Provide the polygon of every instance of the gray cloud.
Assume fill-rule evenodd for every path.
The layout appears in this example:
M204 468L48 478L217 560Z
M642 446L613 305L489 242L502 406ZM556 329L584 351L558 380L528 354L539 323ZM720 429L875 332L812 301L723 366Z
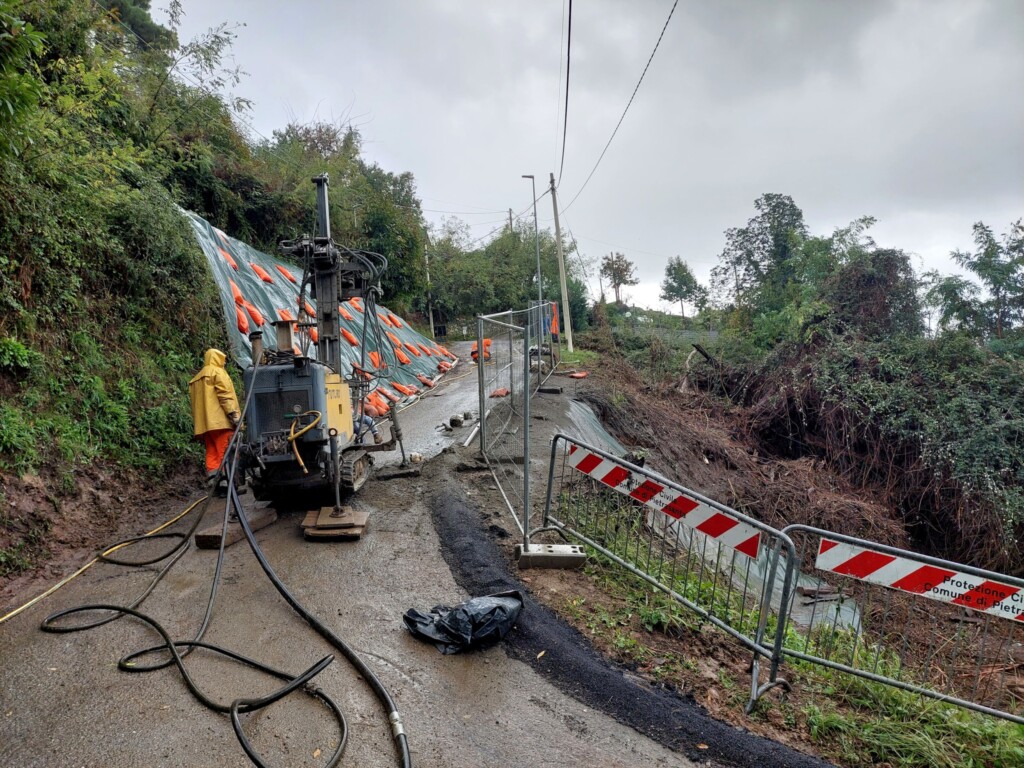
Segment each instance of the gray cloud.
M790 193L803 209L813 231L824 232L867 213L879 217L878 242L921 254L922 265L949 270L948 251L970 246L970 224L982 217L1000 231L1024 210L1024 4L1013 0L875 0L868 2L682 0L632 108L594 178L565 217L590 257L620 249L636 261L643 284L632 292L637 301L654 305L666 258L680 253L705 279L723 244L722 230L746 222L760 193ZM186 1L185 38L221 20L244 21L234 56L252 76L240 90L256 99L255 124L265 134L288 121L357 115L369 156L391 170L412 170L427 208L523 210L530 202L526 172L543 181L557 169L560 103L557 99L562 4L557 2L479 3L465 1L272 3L267 0ZM621 113L671 6L671 0L628 3L594 0L575 4L569 131L561 197L564 206L580 188ZM475 238L494 226L494 214L466 215ZM552 218L547 198L540 205L541 220Z

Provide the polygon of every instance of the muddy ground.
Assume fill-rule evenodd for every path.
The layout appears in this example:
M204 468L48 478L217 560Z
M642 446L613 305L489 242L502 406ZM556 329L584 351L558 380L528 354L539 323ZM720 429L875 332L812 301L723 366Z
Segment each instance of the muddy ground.
M454 471L473 457L473 448L441 454L425 465L422 476L370 483L352 503L371 513L370 530L355 543L309 543L298 532L302 509L282 510L281 520L256 535L269 560L296 595L356 648L391 690L404 717L416 766L557 765L821 765L819 761L711 718L692 696L649 684L642 671L612 664L548 606L559 607L559 590L574 590L580 575L517 571L511 563L514 527L489 474ZM54 635L38 631L39 620L52 611L90 601L125 602L145 585L153 570L100 565L43 603L0 627L0 763L13 766L248 765L225 717L199 706L172 668L137 676L118 671L115 662L124 654L155 642L152 632L134 620L122 620L90 632ZM221 592L208 638L295 673L331 651L272 590L243 542L228 549ZM138 490L104 499L107 517L87 524L77 518L54 528L51 564L2 585L0 614L25 600L117 536L145 531L184 506L188 484L179 479L155 493ZM402 612L511 587L523 589L528 600L517 627L500 646L459 656L445 656L412 638L401 623ZM319 765L337 739L336 729L321 707L302 697L292 697L246 719L246 728L270 764ZM395 763L383 715L361 680L339 658L317 679L348 715L351 732L344 764L372 766ZM192 551L176 566L144 605L179 638L190 638L205 609L215 552ZM464 365L407 413L402 428L427 456L469 436L469 427L449 433L437 426L474 402L476 381ZM186 661L199 686L221 701L268 691L275 684L237 666L197 652ZM534 437L543 443L557 427L569 393L549 398Z

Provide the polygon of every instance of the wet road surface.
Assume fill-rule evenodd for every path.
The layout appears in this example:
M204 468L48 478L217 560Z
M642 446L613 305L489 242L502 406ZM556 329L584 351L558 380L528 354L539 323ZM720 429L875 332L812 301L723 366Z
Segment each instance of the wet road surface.
M416 765L437 767L518 766L689 766L695 764L559 691L525 663L512 659L503 647L448 657L412 638L400 621L407 608L451 604L466 598L441 555L441 543L430 518L427 489L420 477L369 483L353 503L371 513L370 529L360 542L314 544L301 538L296 511L255 535L282 580L309 609L353 646L389 688L402 714ZM97 566L48 600L0 627L0 766L250 766L224 717L197 704L174 668L138 675L118 671L116 662L123 654L156 643L155 634L130 618L80 634L48 634L38 631L39 620L54 610L88 602L124 603L147 584L153 570ZM208 639L295 674L332 651L276 594L243 542L228 548L220 595ZM337 740L336 726L323 707L307 697L294 696L244 719L247 733L270 765L320 766ZM339 703L350 723L349 745L342 766L385 766L397 764L384 715L363 681L339 658L315 681ZM204 612L216 552L191 550L143 606L178 639L190 639ZM402 423L411 449L433 456L453 439L464 440L469 431L427 433L454 413L476 409L474 376L442 386L408 410ZM199 651L185 661L202 690L224 703L276 689L278 682Z

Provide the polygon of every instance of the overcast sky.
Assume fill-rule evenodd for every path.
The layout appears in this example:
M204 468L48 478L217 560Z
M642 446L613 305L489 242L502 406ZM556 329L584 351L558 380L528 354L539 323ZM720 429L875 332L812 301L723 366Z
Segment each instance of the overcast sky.
M1000 233L1024 214L1024 0L785 0L681 0L632 106L594 177L564 215L585 256L597 259L615 249L636 262L641 283L626 292L636 304L669 309L657 297L667 258L680 254L705 282L724 244L723 230L748 221L756 198L767 191L790 194L802 209L812 232L822 235L863 215L876 216L875 240L916 254L915 266L950 271L949 251L971 246L971 224L982 219ZM186 14L179 35L184 41L223 21L242 23L233 55L249 76L236 91L255 100L249 121L265 137L290 121L351 120L364 136L366 156L392 172L412 171L425 209L460 211L477 238L496 228L509 206L519 213L531 205L530 182L520 175L535 174L540 194L559 167L565 82L565 4L560 0L506 2L470 0L320 0L182 0ZM568 125L564 168L557 193L563 211L582 186L629 99L672 6L672 0L576 0L573 9ZM550 196L539 201L540 228L553 227ZM445 213L426 212L427 221L440 222Z

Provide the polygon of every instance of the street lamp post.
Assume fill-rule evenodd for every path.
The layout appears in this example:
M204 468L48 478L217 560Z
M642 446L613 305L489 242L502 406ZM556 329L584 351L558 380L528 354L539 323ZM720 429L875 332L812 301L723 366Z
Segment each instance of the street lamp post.
M539 234L537 213L535 185L535 179L533 175L523 175L522 178L527 178L531 180L533 195L533 206L535 230L535 243L537 270L538 304L543 304L541 274L541 267L539 243Z

